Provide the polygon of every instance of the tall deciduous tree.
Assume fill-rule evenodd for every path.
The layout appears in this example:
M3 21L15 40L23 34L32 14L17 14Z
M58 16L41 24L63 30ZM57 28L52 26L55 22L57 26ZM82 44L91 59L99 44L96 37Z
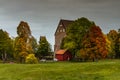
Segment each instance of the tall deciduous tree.
M73 55L74 57L76 53L80 50L82 46L81 45L83 38L87 32L90 28L90 27L95 25L95 23L91 21L86 18L83 17L79 19L74 22L72 23L74 24L69 25L67 28L66 32L67 36L63 39L62 43L61 48L66 49L68 49L70 52L71 50L71 52Z
M30 54L31 54L35 52L34 50L35 50L37 42L36 42L35 38L31 35L31 31L29 26L26 22L22 21L21 21L17 28L17 33L18 35L15 40L15 47L14 45L15 50L15 54L14 55L16 59L20 62L25 62L26 55L27 57L29 53Z
M45 56L50 55L51 51L51 47L45 36L40 36L39 44L38 47L37 54L36 54L39 59L41 58L45 58Z
M96 59L105 58L107 56L108 52L107 48L106 47L106 40L103 33L102 33L101 29L97 26L93 26L93 28L92 26L86 35L83 40L82 45L83 48L81 49L80 50L81 59L82 58L92 59L94 61Z
M116 56L114 57L118 57L119 55L117 53L118 49L116 47L118 46L115 46L119 43L117 43L118 37L118 32L115 30L109 30L111 31L107 34L108 38L111 42L111 54L114 55Z

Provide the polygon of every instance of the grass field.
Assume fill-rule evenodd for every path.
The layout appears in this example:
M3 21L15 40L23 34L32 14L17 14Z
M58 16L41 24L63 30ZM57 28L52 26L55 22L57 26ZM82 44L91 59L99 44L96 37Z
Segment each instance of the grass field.
M51 62L47 63L33 64L0 64L0 80L120 80L120 60L101 60L103 61L93 62L78 62L80 63L72 62Z

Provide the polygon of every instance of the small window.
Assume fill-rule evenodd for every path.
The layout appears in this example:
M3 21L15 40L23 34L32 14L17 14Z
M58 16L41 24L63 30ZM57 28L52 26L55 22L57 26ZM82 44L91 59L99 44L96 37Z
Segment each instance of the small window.
M61 27L62 25L63 24L58 25Z
M65 29L63 29L63 32L65 32Z
M62 41L63 40L60 40L60 45Z
M60 32L62 32L62 29L60 29Z

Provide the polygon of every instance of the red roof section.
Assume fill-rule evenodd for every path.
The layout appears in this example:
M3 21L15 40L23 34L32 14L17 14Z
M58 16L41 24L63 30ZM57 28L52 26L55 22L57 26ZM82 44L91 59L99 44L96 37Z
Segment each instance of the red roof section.
M67 51L65 50L59 50L55 53L58 54L63 54Z

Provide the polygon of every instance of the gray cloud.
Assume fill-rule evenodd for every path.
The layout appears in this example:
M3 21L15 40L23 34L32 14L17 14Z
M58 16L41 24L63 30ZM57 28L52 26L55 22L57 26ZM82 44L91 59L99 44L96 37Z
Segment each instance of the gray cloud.
M54 33L59 21L59 19L63 18L66 19L71 19L73 20L83 16L88 18L91 20L95 21L96 24L100 26L103 30L103 32L107 33L110 29L118 29L120 25L119 20L120 22L120 9L119 11L120 5L120 0L0 0L0 28L2 28L6 30L11 34L9 35L15 36L16 34L16 28L21 20L27 21L31 27L33 35L37 38L39 38L40 35L45 35L53 46L54 42Z

